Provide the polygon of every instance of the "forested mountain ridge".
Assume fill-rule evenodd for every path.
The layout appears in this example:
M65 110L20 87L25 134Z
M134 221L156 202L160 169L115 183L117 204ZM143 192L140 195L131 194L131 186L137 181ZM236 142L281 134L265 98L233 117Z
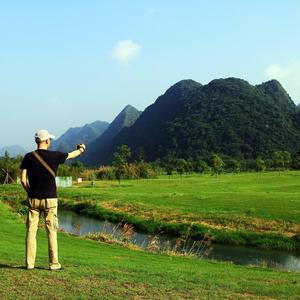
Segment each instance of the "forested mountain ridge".
M297 151L300 139L299 129L300 119L297 107L278 81L273 80L254 86L244 80L236 78L215 79L205 86L192 80L182 80L171 87L151 105L146 109L132 126L121 130L115 137L109 152L111 156L119 144L127 144L132 150L134 160L142 148L146 161L161 159L171 152L177 157L185 158L208 157L214 152L235 158L254 158L259 155L267 156L278 150Z
M62 135L57 139L53 140L51 147L52 150L58 150L64 152L69 152L75 149L76 145L82 143L86 144L98 137L108 128L109 124L108 122L100 121L95 121L95 122L79 127L70 128Z
M137 119L138 119L141 114L137 109L130 105L127 105L117 116L111 123L103 134L97 138L87 145L87 149L86 154L78 159L87 165L96 165L108 160L106 158L111 156L109 151L112 149L112 142L114 137L124 128L132 126Z
M255 86L262 91L266 97L270 97L277 103L280 108L293 115L297 109L294 102L292 100L288 94L277 80L271 80L266 82Z

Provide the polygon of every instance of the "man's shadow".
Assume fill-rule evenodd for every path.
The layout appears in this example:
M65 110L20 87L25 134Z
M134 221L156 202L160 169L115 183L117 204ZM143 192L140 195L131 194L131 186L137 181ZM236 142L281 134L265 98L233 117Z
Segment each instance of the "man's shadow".
M27 270L25 266L19 266L4 264L0 264L0 270L1 268L4 269L18 269ZM35 267L34 269L43 270L50 270L47 268L39 267Z

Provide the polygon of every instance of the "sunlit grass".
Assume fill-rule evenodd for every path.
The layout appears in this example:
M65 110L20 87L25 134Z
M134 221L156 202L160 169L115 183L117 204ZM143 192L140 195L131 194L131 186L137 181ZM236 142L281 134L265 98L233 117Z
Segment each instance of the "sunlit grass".
M178 257L130 250L123 247L85 240L60 233L58 237L60 261L66 269L62 272L52 272L47 270L48 266L47 240L45 231L41 230L38 235L37 269L33 271L24 271L24 248L25 226L17 215L10 212L0 200L0 299L299 299L300 289L300 274L257 268L238 266L227 263L220 263L212 261L203 261L198 259Z

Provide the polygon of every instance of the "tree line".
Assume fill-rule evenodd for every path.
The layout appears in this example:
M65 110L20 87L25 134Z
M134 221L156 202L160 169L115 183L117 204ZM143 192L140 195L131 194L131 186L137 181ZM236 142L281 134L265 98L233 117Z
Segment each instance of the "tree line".
M170 177L176 173L182 177L184 174L199 173L197 174L209 173L218 177L221 173L236 173L248 171L264 172L265 171L278 171L280 173L285 170L292 169L300 169L300 150L293 154L287 151L274 151L271 157L265 157L259 156L255 159L236 159L218 154L212 154L209 158L183 159L170 152L163 158L154 162L146 162L143 158L142 152L136 160L131 161L131 148L125 144L118 147L113 156L112 164L107 166L101 166L97 168L86 168L81 162L77 161L70 164L61 165L58 172L58 176L71 176L75 178L81 177L85 180L118 180L119 182L123 179L141 179L154 178L160 175L165 174ZM19 156L13 158L6 152L4 156L0 158L0 183L8 183L17 181L20 172L19 168L23 157Z
M241 160L228 157L217 154L212 154L210 158L204 159L200 157L197 159L185 159L178 157L173 153L170 153L162 159L149 163L144 161L142 154L134 161L130 161L131 155L131 150L129 146L125 145L121 145L117 149L113 156L112 165L100 167L90 174L93 174L95 179L118 179L116 180L127 179L152 178L162 174L167 174L169 177L178 173L181 177L185 174L198 173L198 174L209 173L218 177L222 172L231 173L236 173L248 171L254 171L258 172L269 171L283 171L289 169L300 169L300 151L294 154L287 151L275 151L270 158L259 156L255 159Z

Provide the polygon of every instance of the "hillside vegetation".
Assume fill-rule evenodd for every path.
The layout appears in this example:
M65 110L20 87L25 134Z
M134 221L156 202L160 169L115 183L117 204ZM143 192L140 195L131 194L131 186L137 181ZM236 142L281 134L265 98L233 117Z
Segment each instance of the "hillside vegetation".
M147 107L137 121L130 128L125 128L115 137L113 146L110 150L111 155L119 144L127 144L133 151L133 158L137 156L142 148L146 161L161 159L170 153L179 158L189 159L198 157L207 158L216 153L238 159L255 158L259 155L267 158L275 151L286 150L294 154L299 148L300 135L299 124L299 111L294 103L278 81L274 80L255 86L251 85L246 81L235 78L213 80L205 86L192 80L182 80L171 87L151 105ZM104 162L98 159L98 163Z

